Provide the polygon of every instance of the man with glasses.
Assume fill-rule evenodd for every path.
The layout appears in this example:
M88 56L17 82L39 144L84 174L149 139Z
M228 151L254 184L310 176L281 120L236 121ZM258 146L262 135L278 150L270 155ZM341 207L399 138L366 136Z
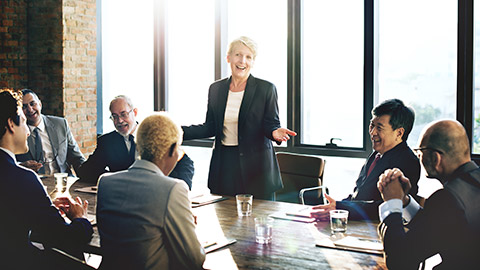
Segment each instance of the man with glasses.
M66 119L55 116L45 115L41 114L42 104L36 93L29 89L22 89L23 99L23 111L26 117L31 136L28 137L29 152L16 156L17 160L24 166L29 168L41 174L45 174L50 175L57 172L65 172L71 174L71 166L77 173L81 164L85 162L85 158L81 152L79 147L71 132Z
M443 188L435 192L427 199L423 208L408 194L411 184L409 180L400 169L396 168L387 170L381 175L378 184L378 188L385 202L380 205L379 210L381 224L378 230L383 239L385 256L388 269L423 269L421 265L427 259L435 255L430 261L442 262L434 269L478 269L480 262L479 250L478 246L480 242L480 168L470 159L470 144L465 129L457 120L442 120L431 124L424 129L420 141L419 148L415 149L425 170L427 178L436 178L443 184ZM409 222L406 226L408 230L404 228L404 222Z
M124 95L119 95L112 100L109 107L111 114L110 119L112 120L116 130L98 137L97 146L94 152L80 168L79 173L82 181L97 183L98 177L105 172L114 172L127 169L132 165L136 158L136 144L134 138L137 126L136 118L138 110L133 104L130 98ZM194 168L193 161L180 149L179 161L169 176L175 178L184 180L191 190Z
M345 199L341 201L336 201L326 194L325 196L329 204L314 206L311 215L319 220L329 220L329 210L340 209L345 209L349 211L349 218L357 220L378 220L378 207L382 201L381 196L376 186L379 177L386 169L397 167L403 169L411 180L413 188L409 192L415 196L417 193L417 184L420 174L420 165L417 157L408 146L406 141L412 129L415 117L412 109L404 105L402 101L398 99L391 99L383 102L375 107L372 111L372 117L369 128L370 138L372 142L372 147L374 151L367 160L361 170L354 189L354 193L350 195Z

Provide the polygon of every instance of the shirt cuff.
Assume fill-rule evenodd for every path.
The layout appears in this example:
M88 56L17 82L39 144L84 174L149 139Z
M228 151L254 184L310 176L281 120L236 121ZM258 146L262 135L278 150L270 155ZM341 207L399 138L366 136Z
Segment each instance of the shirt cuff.
M402 200L398 199L392 199L382 203L379 207L379 217L381 222L392 213L402 213L402 204L403 204Z
M403 209L403 219L408 223L414 217L421 207L420 206L413 198L409 193L409 195L408 195L410 198L408 205L404 208Z

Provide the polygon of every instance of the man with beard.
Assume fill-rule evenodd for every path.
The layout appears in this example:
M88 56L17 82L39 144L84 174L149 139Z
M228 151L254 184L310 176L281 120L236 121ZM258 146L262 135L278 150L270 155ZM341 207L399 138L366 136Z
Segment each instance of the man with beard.
M138 110L133 104L130 98L124 95L119 95L112 100L109 107L111 114L110 118L113 122L116 130L100 136L97 141L97 146L94 152L81 167L78 172L82 181L96 183L100 175L106 172L114 172L127 169L132 165L136 158L136 145L134 138L138 124L136 118ZM179 161L169 176L175 178L184 180L191 190L194 168L193 161L182 151L179 155Z

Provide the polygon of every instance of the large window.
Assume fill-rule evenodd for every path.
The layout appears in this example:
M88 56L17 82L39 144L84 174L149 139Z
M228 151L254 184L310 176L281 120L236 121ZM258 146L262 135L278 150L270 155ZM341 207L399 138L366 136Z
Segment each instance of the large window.
M301 46L302 50L301 63L302 78L301 95L301 144L325 145L333 138L338 138L334 141L338 146L362 148L364 130L363 119L364 105L363 101L364 93L364 5L363 1L353 0L344 1L312 0L304 0L302 10L302 34Z
M209 86L215 79L215 0L167 0L166 5L166 40L167 44L166 51L166 89L167 109L174 118L181 124L186 125L204 123L207 109L208 90Z
M473 87L474 91L474 101L473 116L474 120L473 137L473 153L480 154L480 2L476 1L477 5L474 5L474 63L474 83Z
M101 61L102 83L98 88L102 96L103 114L97 118L103 121L103 130L98 132L107 133L115 128L109 118L110 114L109 103L116 96L122 94L127 95L132 98L134 105L139 108L139 114L137 118L139 121L149 115L153 110L153 20L153 0L140 1L134 5L128 0L118 0L114 1L101 1L101 25L102 41Z
M378 66L377 73L378 83L376 91L378 97L374 103L376 104L386 99L399 98L415 109L416 115L414 127L408 141L410 146L415 146L422 129L429 122L443 118L456 119L457 49L457 0L449 0L439 1L433 0L399 0L395 1L378 1L378 36L377 43Z

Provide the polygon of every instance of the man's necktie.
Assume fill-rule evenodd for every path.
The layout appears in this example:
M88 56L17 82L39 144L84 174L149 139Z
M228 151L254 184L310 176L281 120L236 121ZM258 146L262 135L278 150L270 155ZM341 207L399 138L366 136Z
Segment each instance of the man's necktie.
M134 136L133 135L129 135L130 146L130 150L129 154L135 159L135 155L136 147L134 139Z
M380 158L381 157L380 153L377 153L374 160L371 164L369 168L367 174L367 178L369 175L372 171L376 164Z
M33 132L35 137L35 142L34 140L35 146L35 157L34 157L37 162L42 163L42 165L46 165L44 163L44 155L43 150L41 137L40 136L38 127L36 127ZM38 173L40 174L44 174L45 172L45 170L43 166L39 169Z

